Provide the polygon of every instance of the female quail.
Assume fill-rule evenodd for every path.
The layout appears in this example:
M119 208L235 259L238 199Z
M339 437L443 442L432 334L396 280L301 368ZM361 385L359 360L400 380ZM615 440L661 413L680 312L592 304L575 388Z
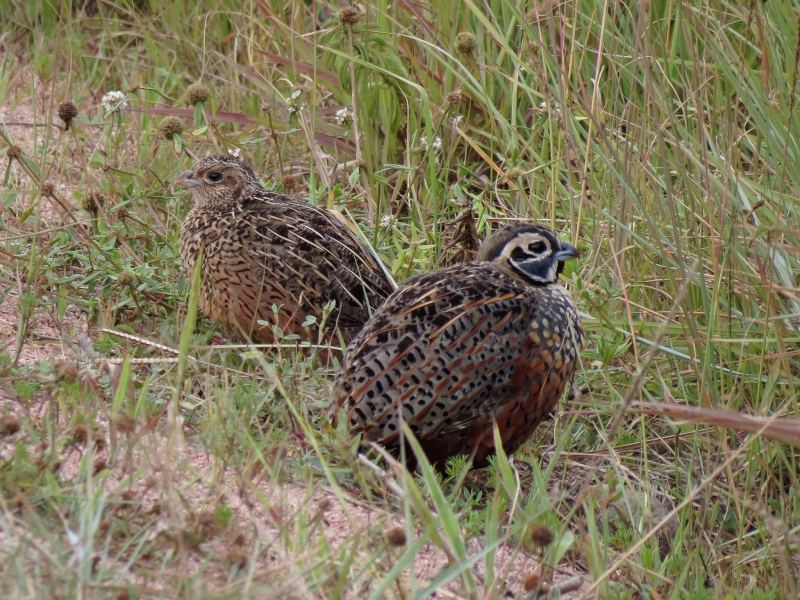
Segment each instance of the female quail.
M506 227L487 238L480 247L477 261L454 266L416 278L393 293L350 343L335 383L334 408L345 410L352 429L362 432L365 440L382 444L397 454L401 445L399 419L406 421L430 461L438 466L454 455L471 455L475 467L485 466L494 451L493 425L497 423L506 453L514 452L554 408L575 373L582 336L578 314L566 291L556 282L566 260L580 257L576 248L559 240L549 229L531 224L519 224Z
M391 292L393 286L372 254L345 225L339 222L333 214L299 199L264 189L251 169L239 159L231 156L214 156L200 160L194 168L179 175L175 183L190 188L196 202L181 227L181 254L187 270L191 275L202 249L200 307L211 319L218 319L237 337L259 343L272 343L274 339L272 327L262 323L277 324L284 332L307 336L304 325L309 315L322 323L324 307L334 300L335 306L326 323L325 335L330 339L336 327L348 341ZM279 307L276 315L272 305Z

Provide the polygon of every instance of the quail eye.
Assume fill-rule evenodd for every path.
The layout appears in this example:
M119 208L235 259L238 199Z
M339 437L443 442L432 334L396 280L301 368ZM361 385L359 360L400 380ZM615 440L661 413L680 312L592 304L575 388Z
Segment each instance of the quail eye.
M546 249L546 244L541 241L531 243L528 247L528 251L532 253L543 253Z
M222 174L218 172L212 172L208 174L207 179L212 182L218 182L222 180Z

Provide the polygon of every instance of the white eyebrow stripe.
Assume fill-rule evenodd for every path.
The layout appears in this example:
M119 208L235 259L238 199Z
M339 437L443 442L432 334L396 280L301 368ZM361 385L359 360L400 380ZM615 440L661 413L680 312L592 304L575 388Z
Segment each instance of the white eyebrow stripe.
M535 242L543 242L550 249L550 244L547 238L538 233L531 232L522 234L516 237L504 246L500 257L508 259L515 248L527 246Z

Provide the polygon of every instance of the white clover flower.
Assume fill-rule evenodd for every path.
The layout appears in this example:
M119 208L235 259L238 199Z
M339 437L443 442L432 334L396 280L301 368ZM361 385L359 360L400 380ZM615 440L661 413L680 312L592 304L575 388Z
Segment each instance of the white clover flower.
M351 125L353 122L353 114L348 108L342 108L337 110L335 114L335 119L338 124L345 127Z
M380 221L380 226L384 228L389 228L395 223L396 219L393 214L387 214L382 217Z
M295 90L292 94L287 101L287 110L290 117L296 113L298 113L307 105L302 95L302 90Z
M228 149L228 154L233 157L237 158L241 158L241 153L239 148Z
M110 91L103 96L101 103L104 108L105 113L109 113L115 110L119 110L126 107L128 103L126 99L126 95L121 91Z
M540 114L547 114L551 112L551 111L556 114L560 114L561 110L560 106L556 103L549 105L545 102L541 102L537 110Z
M303 102L291 102L287 104L287 109L290 115L301 112L300 111L307 105Z
M440 151L442 146L442 139L438 136L434 138L432 145L434 152ZM425 148L425 152L429 150L429 144L426 136L422 136L419 141L421 145Z

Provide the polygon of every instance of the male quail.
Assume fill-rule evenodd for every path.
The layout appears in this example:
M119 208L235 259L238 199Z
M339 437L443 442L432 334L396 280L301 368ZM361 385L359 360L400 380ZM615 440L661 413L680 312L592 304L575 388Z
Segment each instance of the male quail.
M305 321L311 315L321 324L325 305L334 300L335 306L326 323L325 337L331 340L336 327L348 341L391 292L394 287L372 254L347 227L328 211L315 207L300 199L264 189L251 169L239 159L231 156L213 156L199 161L192 170L180 174L175 183L191 189L195 203L181 227L181 254L188 273L192 274L202 249L200 307L211 319L218 319L235 337L259 343L271 343L275 340L271 325L278 325L284 332L306 336ZM276 315L273 304L279 307Z
M415 278L393 293L350 343L334 386L334 410L345 408L350 426L366 440L379 443L397 454L402 443L399 419L406 421L430 461L440 466L453 455L471 455L475 468L487 465L487 458L495 453L493 427L497 423L506 453L513 453L555 407L575 372L583 336L578 314L565 289L556 282L566 260L580 257L576 248L559 240L549 229L531 224L510 225L487 238L479 249L477 261L457 265Z

